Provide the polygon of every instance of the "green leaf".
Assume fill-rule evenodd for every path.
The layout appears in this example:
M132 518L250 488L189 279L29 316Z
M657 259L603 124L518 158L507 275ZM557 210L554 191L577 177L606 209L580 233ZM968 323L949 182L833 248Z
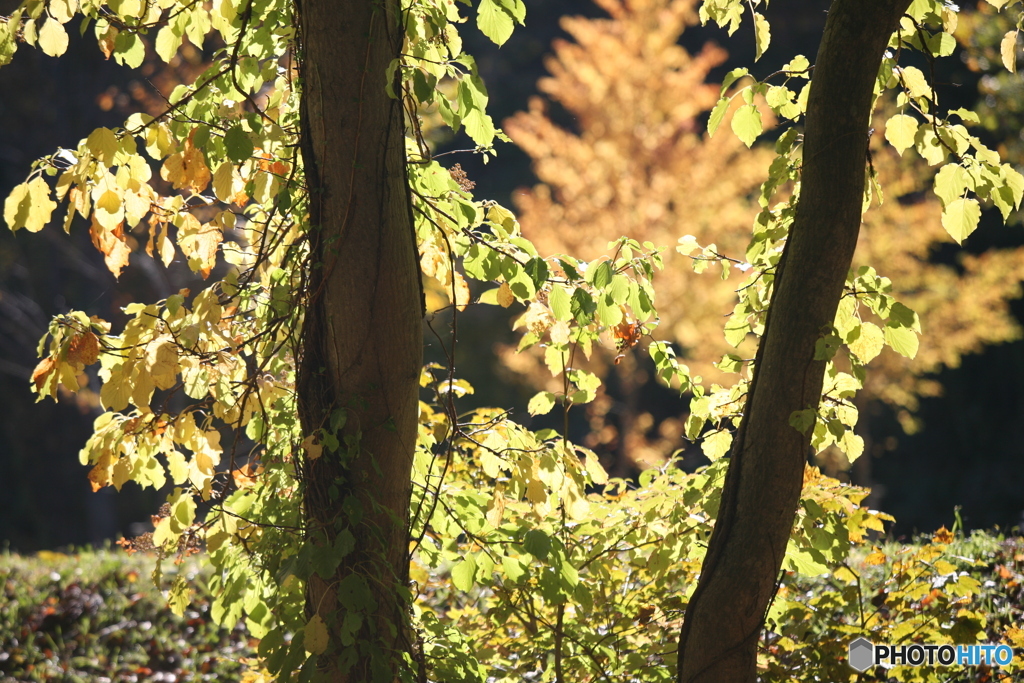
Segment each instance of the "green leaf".
M755 61L759 60L769 46L771 37L769 23L760 13L754 12L755 41Z
M582 325L586 325L592 322L594 312L596 311L596 305L590 293L581 288L576 288L571 298L570 302L572 314L578 323Z
M943 166L936 175L934 181L934 192L942 201L945 207L963 195L968 188L970 178L966 170L957 163L950 163Z
M709 137L713 137L728 110L731 99L722 97L714 107L711 112L708 124L708 131Z
M592 284L598 289L603 289L611 283L613 272L610 262L606 261L601 261L592 272L593 274Z
M889 320L895 322L904 327L915 329L918 327L917 318L916 314L910 309L902 303L896 302L891 307L889 313Z
M918 122L914 117L902 114L897 114L889 119L886 123L885 132L885 137L901 156L906 149L914 146L915 142L915 138L918 128Z
M241 126L237 124L228 129L224 137L225 148L228 156L231 160L237 163L243 162L251 157L254 150L254 146L247 132Z
M789 424L803 434L807 434L808 430L816 423L816 412L812 409L804 409L806 410L795 411L790 415Z
M815 344L814 360L831 360L834 356L843 340L836 334L829 334L818 339Z
M789 72L789 76L796 76L804 78L808 77L807 71L810 67L810 63L806 57L802 55L798 55L782 67L782 71Z
M556 284L551 287L548 303L556 320L566 322L572 319L570 298L565 288Z
M118 33L115 39L114 53L114 57L117 62L131 68L138 68L144 60L145 56L145 45L135 32L125 30Z
M722 87L722 94L734 83L739 79L749 74L748 68L740 67L734 69L727 73L723 80Z
M481 32L499 46L505 43L512 33L514 26L514 19L508 11L493 0L481 0L478 10L477 25Z
M733 116L731 126L733 131L742 142L749 148L761 133L762 129L761 115L756 106L751 104L742 106L737 109Z
M887 324L884 330L884 336L886 344L899 354L907 358L913 359L916 355L919 344L918 335L911 329L897 325Z
M552 392L542 391L533 396L529 402L527 407L529 414L534 416L547 414L556 405L556 397Z
M6 22L0 22L0 67L12 62L13 56L17 49L17 43L14 32L11 29L10 21Z
M544 560L549 554L551 545L551 541L548 535L543 531L536 529L532 529L525 534L523 542L523 546L524 550L540 560Z
M463 116L462 122L466 129L467 133L476 144L483 147L489 147L493 142L496 132L493 122L490 116L475 108Z
M472 556L466 556L452 567L451 573L452 581L456 588L464 592L468 592L473 586L477 568L475 561Z
M963 198L952 201L943 209L941 221L943 227L947 232L957 243L961 243L977 228L981 213L979 203L974 198Z
M525 271L534 283L536 289L540 289L544 284L549 276L549 272L547 264L545 260L538 257L529 260L525 266Z
M727 454L731 445L733 440L733 436L731 432L727 430L718 430L720 431L711 432L704 437L701 446L703 453L713 462Z
M516 558L506 556L502 556L502 567L506 576L510 581L515 582L517 581L526 574L525 566Z

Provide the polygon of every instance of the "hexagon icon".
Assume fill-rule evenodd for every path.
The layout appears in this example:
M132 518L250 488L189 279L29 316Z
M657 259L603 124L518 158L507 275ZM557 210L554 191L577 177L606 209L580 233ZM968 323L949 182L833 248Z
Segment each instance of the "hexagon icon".
M874 647L872 643L863 637L859 637L850 643L848 649L850 667L862 673L874 664Z

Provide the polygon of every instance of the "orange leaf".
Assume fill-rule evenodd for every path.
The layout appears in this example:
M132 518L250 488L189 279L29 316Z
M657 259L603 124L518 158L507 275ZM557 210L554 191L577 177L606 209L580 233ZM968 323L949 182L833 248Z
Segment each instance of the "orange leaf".
M72 339L68 347L68 361L74 363L79 363L83 365L89 365L98 361L99 349L98 337L90 331L85 331L84 333L75 335Z
M123 222L119 223L113 230L106 230L102 225L98 223L94 215L90 230L93 244L104 256L104 260L106 265L115 278L119 277L124 267L128 264L131 251L123 232Z
M56 363L52 357L46 357L39 362L33 372L32 376L32 380L35 384L37 391L41 391L45 383L47 378L55 369Z

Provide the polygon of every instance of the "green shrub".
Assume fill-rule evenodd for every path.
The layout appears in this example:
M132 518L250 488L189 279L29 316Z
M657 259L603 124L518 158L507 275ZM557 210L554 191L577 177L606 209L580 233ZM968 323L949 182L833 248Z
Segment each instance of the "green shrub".
M254 648L243 628L220 628L209 616L209 598L201 593L180 618L166 607L166 599L149 578L155 559L143 555L129 556L122 551L102 550L72 554L42 552L35 556L0 555L0 585L4 591L0 604L0 681L94 681L102 678L119 681L228 681L241 679L242 659L250 656ZM199 573L195 585L206 586L196 564L187 562L167 573Z

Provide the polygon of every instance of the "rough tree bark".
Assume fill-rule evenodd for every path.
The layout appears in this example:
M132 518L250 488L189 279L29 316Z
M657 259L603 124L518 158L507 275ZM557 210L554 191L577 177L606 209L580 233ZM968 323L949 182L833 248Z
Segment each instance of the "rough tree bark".
M402 599L408 568L407 520L410 492L410 473L417 428L418 380L422 362L420 278L405 163L402 103L386 95L386 69L402 48L398 0L357 0L343 4L330 0L302 0L298 4L302 51L302 151L310 199L312 265L299 371L299 409L304 435L329 426L336 410L343 409L347 419L337 436L343 443L336 453L325 447L320 457L304 464L305 508L312 535L323 533L328 543L344 528L355 536L355 548L343 558L333 577L313 575L307 586L307 614L319 614L327 624L331 644L318 666L330 681L394 680L398 656L407 646L404 635L406 606ZM344 647L338 631L343 617L353 610L364 618L355 646Z
M767 607L773 595L799 500L810 437L788 425L792 412L818 406L826 363L813 360L816 340L832 325L860 228L870 110L874 84L887 41L911 0L833 0L815 63L806 119L802 184L798 208L778 274L765 332L758 352L755 375L725 480L718 521L714 529L697 587L690 601L680 636L679 683L753 683L756 679L756 647Z

